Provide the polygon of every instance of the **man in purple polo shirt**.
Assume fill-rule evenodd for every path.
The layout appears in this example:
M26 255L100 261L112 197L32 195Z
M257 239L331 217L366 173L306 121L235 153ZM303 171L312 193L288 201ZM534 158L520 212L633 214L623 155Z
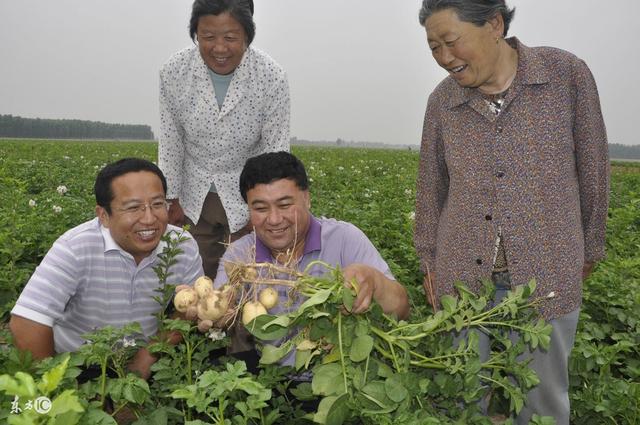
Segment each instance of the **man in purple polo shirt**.
M409 316L409 304L405 288L394 279L387 264L363 232L354 225L333 219L317 218L310 213L310 197L308 189L308 180L304 166L294 155L286 152L272 152L250 158L246 163L240 177L240 192L249 208L251 222L254 232L241 238L229 246L221 261L215 281L215 286L222 286L228 279L223 266L227 262L263 262L276 263L303 270L311 262L317 260L342 268L345 281L357 280L360 290L353 304L353 313L361 313L367 310L373 300L380 305L386 314L395 314L400 320ZM277 287L280 299L278 306L269 311L274 314L282 313L287 298L286 287ZM250 350L251 345L234 338L232 351ZM328 271L320 265L315 265L309 271L310 275L320 276ZM291 363L293 359L285 359L285 364Z

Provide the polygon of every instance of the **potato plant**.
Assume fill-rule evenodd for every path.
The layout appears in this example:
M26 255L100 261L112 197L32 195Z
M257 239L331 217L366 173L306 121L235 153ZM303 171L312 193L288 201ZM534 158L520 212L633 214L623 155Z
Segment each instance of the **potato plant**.
M364 315L349 314L357 289L346 289L339 269L326 265L330 278L315 278L303 275L296 281L292 292L302 294L304 301L288 314L259 316L246 327L258 338L264 341L286 339L280 345L262 344L261 364L273 364L295 350L295 367L299 374L311 369L313 378L310 385L299 389L321 398L319 409L313 416L314 422L330 424L355 423L375 424L384 423L447 423L458 421L466 423L487 423L488 419L481 413L479 401L496 391L508 397L510 411L520 411L523 401L523 393L538 382L535 374L515 359L527 345L532 348L549 346L550 325L531 319L536 300L531 298L536 282L518 288L496 305L491 305L492 285L487 285L484 294L478 299L460 284L458 299L445 295L442 300L443 309L434 315L424 311L414 314L410 321L398 321L384 314L377 305ZM488 358L483 358L478 349L478 332L490 333L497 340ZM454 335L462 332L468 336L453 343ZM516 342L512 335L515 330L523 339Z

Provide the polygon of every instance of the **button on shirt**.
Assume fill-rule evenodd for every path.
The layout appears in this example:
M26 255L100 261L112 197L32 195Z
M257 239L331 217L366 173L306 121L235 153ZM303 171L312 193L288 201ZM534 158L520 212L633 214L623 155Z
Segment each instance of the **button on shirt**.
M173 55L160 71L160 112L159 165L166 177L168 185L167 199L178 198L187 216L196 224L199 220L204 200L213 184L220 197L228 219L231 233L239 230L248 222L248 211L239 191L239 175L247 159L265 152L289 150L289 120L290 104L288 83L283 69L268 55L252 47L247 49L240 64L235 70L222 106L219 108L207 65L201 58L198 48L194 46L183 50Z
M319 260L328 264L333 267L338 266L342 268L355 263L362 263L381 271L388 279L395 280L387 264L365 234L353 224L333 219L311 217L310 224L304 247L303 254L296 267L297 271L303 271L311 262ZM229 246L220 263L214 286L219 287L227 282L228 278L224 269L224 262L254 263L275 263L270 250L252 233L241 238ZM278 305L269 311L270 314L279 314L295 310L304 300L298 298L291 307L284 309L288 298L287 291L288 287L275 285L274 288L278 291L279 299ZM321 265L313 265L308 272L309 275L319 277L324 275L329 271ZM281 365L293 365L295 361L295 349L281 361ZM287 276L278 276L280 278L291 279ZM255 251L255 260L252 256Z
M157 332L157 319L153 315L163 308L153 297L158 296L159 280L152 268L158 264L157 254L167 245L162 241L156 251L136 265L134 258L118 246L107 229L100 225L99 220L95 218L68 231L57 240L37 268L22 292L11 313L53 328L55 352L76 351L84 342L82 335L108 325L120 327L133 322L140 323L144 336L148 338ZM196 242L190 238L179 246L184 252L178 256L176 263L169 269L173 273L168 279L171 284L192 283L203 274L202 263ZM182 232L179 228L169 225L167 231L176 230Z

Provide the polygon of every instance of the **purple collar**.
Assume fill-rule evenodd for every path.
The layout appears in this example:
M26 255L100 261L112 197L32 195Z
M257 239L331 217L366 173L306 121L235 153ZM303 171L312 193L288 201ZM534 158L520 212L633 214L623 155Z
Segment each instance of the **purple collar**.
M321 250L321 224L314 216L310 214L309 227L305 241L303 256L315 251ZM256 238L256 262L266 262L271 263L273 262L270 250L262 242L259 238Z

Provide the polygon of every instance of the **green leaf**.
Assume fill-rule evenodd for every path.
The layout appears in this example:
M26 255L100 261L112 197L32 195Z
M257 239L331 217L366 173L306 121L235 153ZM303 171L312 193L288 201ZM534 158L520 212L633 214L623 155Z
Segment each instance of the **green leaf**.
M295 363L294 367L298 370L302 369L307 363L311 358L312 354L312 350L296 350L295 359Z
M307 382L304 382L299 384L295 387L288 390L299 400L315 400L316 398L313 393L311 383Z
M440 301L442 306L445 312L452 313L456 310L457 306L457 302L455 298L449 295L445 295L441 297Z
M365 383L365 379L363 370L364 366L365 365L358 365L360 366L356 367L352 370L351 377L352 383L354 388L358 390L362 389L362 388Z
M323 357L322 362L323 364L327 364L335 362L340 360L341 359L339 347L335 345L328 354Z
M535 279L531 279L529 282L528 281L527 288L530 294L533 294L535 291L537 284ZM522 297L524 298L528 298L528 296L526 297Z
M344 394L338 397L331 405L328 410L326 418L326 425L342 425L350 416L350 410L348 406L349 394Z
M189 333L194 326L192 322L180 319L166 319L164 322L166 329L171 330L178 331L183 334Z
M330 313L326 312L318 311L316 311L312 313L307 316L311 319L317 319L323 317L330 317L331 315Z
M333 404L338 397L334 396L330 396L322 399L319 404L317 412L313 416L313 422L321 424L327 424L327 417L330 409Z
M51 405L51 409L48 413L48 416L53 417L63 414L70 411L79 413L84 411L84 409L80 403L75 393L75 390L66 390L58 396L53 400Z
M293 347L292 341L287 341L280 346L266 345L263 348L261 353L260 364L272 364L276 363L290 352Z
M28 373L22 372L16 372L15 379L7 375L0 376L0 389L10 395L28 398L34 398L36 395L36 385L32 377Z
M312 387L313 393L317 395L328 395L341 394L344 390L344 385L342 377L342 372L341 365L334 363L321 365L313 369Z
M401 376L395 373L394 375L387 379L386 379L384 384L385 392L388 398L397 403L402 401L409 395L408 391L403 384Z
M118 425L114 418L102 410L97 408L90 408L81 418L81 423L85 424L102 425Z
M422 327L422 331L428 333L434 330L442 321L442 316L440 315L435 315L437 316L432 316L427 319L428 320L423 321L421 327Z
M81 419L83 414L80 412L71 411L67 411L67 412L57 415L54 420L50 420L49 423L51 425L73 425L81 423Z
M275 318L271 321L270 321L263 325L261 327L262 330L267 330L267 327L268 328L273 325L273 326L288 327L290 323L290 318L286 315L278 315L280 316L275 316Z
M168 416L166 408L159 408L154 410L153 410L151 414L147 417L140 418L140 419L136 421L131 425L166 425L168 422Z
M465 326L464 318L460 315L457 315L453 317L455 324L455 329L458 334Z
M252 335L264 341L275 340L283 338L287 335L289 331L287 327L276 325L270 326L269 324L273 323L280 317L276 316L266 314L258 316L252 321L248 323L245 327ZM287 316L280 316L283 317Z
M320 318L320 319L313 321L310 326L309 333L309 339L314 340L318 340L332 333L335 333L332 323L329 319L325 318Z
M187 389L181 388L175 390L171 393L171 397L177 399L187 399L191 397L193 393L192 391Z
M378 376L382 377L383 378L387 378L393 376L394 372L393 371L388 365L377 360L376 359L376 363L378 364Z
M362 389L362 393L366 394L368 399L373 402L381 408L384 409L390 408L393 402L392 402L387 395L385 387L385 383L381 381L369 381Z
M324 303L332 294L332 291L329 289L318 291L318 292L301 304L297 311L298 315L302 314L307 308Z
M370 332L369 323L366 321L362 320L357 322L354 332L356 336L368 335Z
M556 423L555 419L553 417L547 416L541 416L537 414L534 414L531 419L531 420L530 424L537 425L555 425Z
M365 360L369 355L373 347L374 341L372 337L368 335L362 335L355 338L351 344L349 356L352 362L360 362Z
M60 364L44 373L41 380L38 384L38 389L42 395L47 395L51 393L58 385L64 376L69 362L70 356L67 354L64 359Z
M353 307L353 303L355 299L355 297L352 293L348 288L345 288L342 292L343 302L345 309L349 312L351 312Z
M147 398L150 394L150 390L148 385L146 381L138 377L133 375L129 375L126 381L123 386L122 393L124 399L132 403L142 405Z

